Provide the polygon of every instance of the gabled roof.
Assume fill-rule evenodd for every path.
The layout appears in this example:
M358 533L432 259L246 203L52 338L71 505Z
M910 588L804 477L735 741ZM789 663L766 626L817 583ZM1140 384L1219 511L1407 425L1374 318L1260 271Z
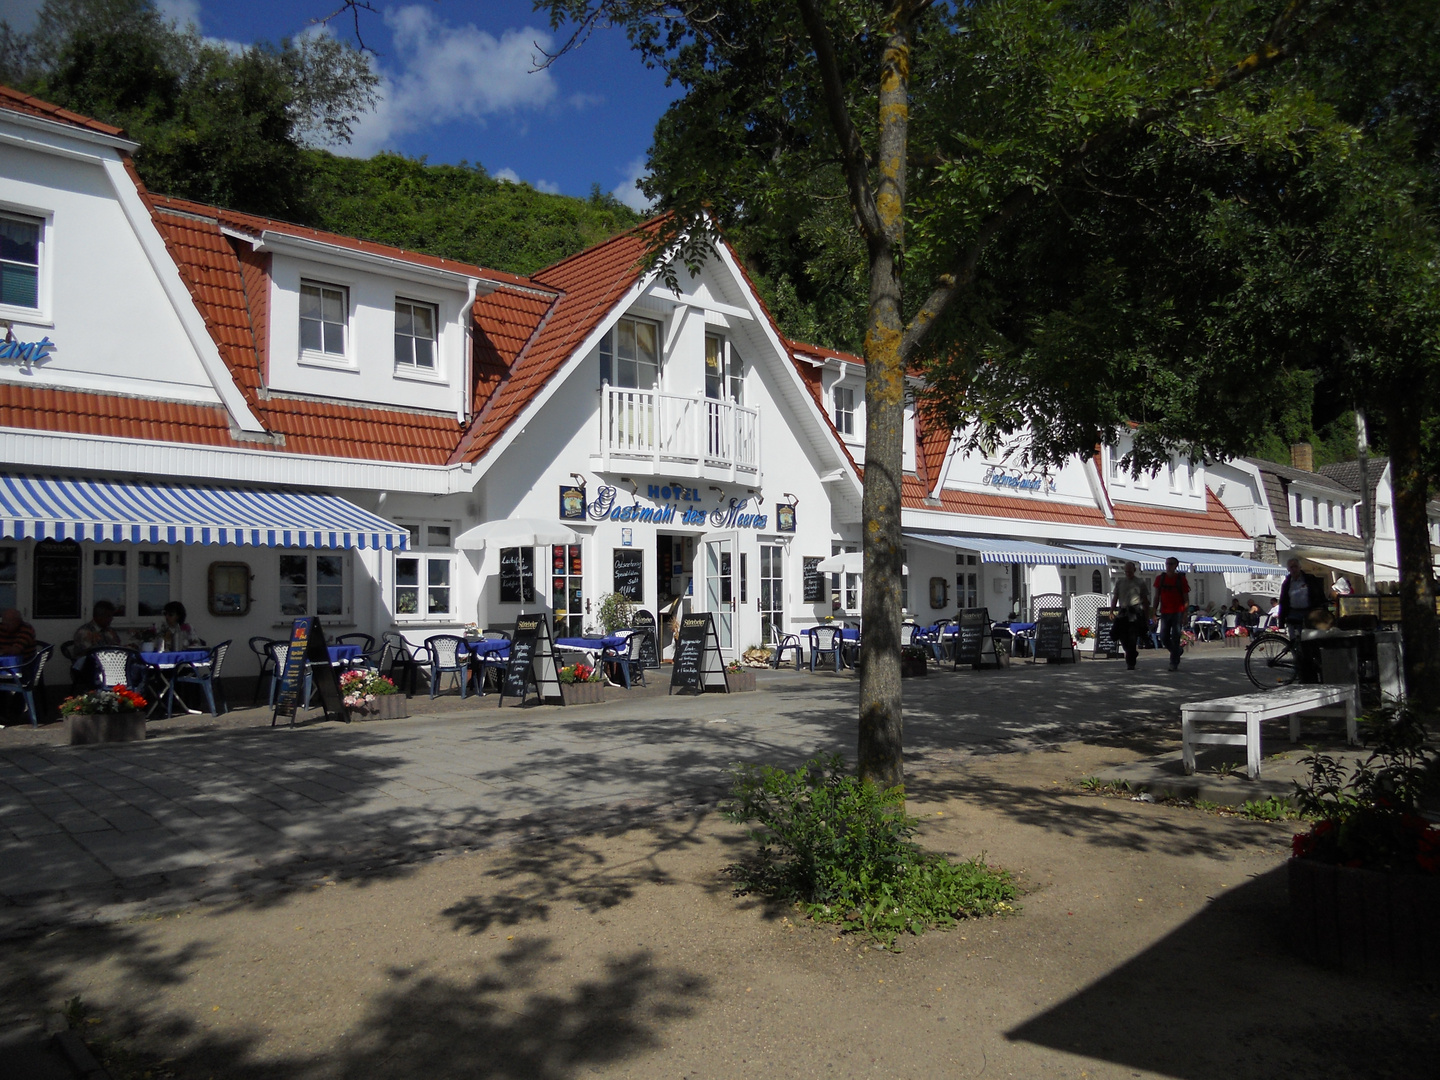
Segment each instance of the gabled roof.
M1358 464L1356 485L1352 487L1342 482L1327 471L1337 466L1327 466L1318 471L1308 471L1253 457L1247 457L1242 460L1254 466L1264 474L1268 473L1289 482L1301 482L1313 488L1352 497L1358 493ZM1383 462L1373 473L1378 478L1379 472L1383 467Z
M73 112L6 86L0 86L0 109L26 114L92 132L118 137L124 137L123 129Z

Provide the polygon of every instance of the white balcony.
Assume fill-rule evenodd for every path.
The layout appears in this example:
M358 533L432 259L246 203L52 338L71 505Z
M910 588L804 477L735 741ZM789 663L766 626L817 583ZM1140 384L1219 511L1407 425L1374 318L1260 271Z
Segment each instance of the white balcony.
M620 388L606 385L601 391L599 469L650 462L654 473L677 472L709 478L753 479L760 470L759 410L701 396L687 397L648 390Z

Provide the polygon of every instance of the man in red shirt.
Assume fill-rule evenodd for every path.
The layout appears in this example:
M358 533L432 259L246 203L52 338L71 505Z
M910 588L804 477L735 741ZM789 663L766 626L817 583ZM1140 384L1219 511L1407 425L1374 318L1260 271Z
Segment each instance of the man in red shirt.
M1154 605L1159 613L1161 646L1170 649L1170 671L1177 671L1180 663L1183 624L1187 613L1190 589L1186 575L1178 572L1178 559L1172 556L1166 559L1165 571L1154 579Z

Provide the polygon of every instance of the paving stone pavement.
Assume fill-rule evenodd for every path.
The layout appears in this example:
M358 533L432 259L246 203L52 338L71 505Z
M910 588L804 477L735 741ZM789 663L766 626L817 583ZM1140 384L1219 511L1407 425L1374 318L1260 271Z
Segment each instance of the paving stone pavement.
M839 751L853 758L857 682L853 676L764 671L756 694L649 698L581 707L491 708L363 724L243 729L104 746L11 748L0 753L0 934L21 932L50 922L116 918L193 903L251 898L351 874L386 873L413 861L526 838L615 827L712 803L723 793L725 766L738 760L792 765L817 752ZM1013 665L1008 671L949 671L905 682L907 758L916 769L966 753L1000 752L1116 731L1156 718L1178 717L1180 703L1238 692L1248 686L1234 652L1195 658L1174 675L1157 662L1128 674L1119 663Z

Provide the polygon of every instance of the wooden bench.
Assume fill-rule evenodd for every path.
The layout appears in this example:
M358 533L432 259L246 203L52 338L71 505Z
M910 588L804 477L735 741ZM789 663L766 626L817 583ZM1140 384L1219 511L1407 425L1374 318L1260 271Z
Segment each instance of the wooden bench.
M1337 705L1344 707L1347 737L1350 746L1358 742L1356 722L1357 690L1353 685L1316 684L1281 689L1182 705L1182 754L1185 774L1193 774L1196 766L1194 748L1195 744L1246 746L1247 776L1255 779L1261 772L1260 722L1265 720L1290 716L1290 742L1298 742L1300 734L1300 714L1314 709ZM1245 724L1244 734L1196 731L1196 721L1232 722Z

